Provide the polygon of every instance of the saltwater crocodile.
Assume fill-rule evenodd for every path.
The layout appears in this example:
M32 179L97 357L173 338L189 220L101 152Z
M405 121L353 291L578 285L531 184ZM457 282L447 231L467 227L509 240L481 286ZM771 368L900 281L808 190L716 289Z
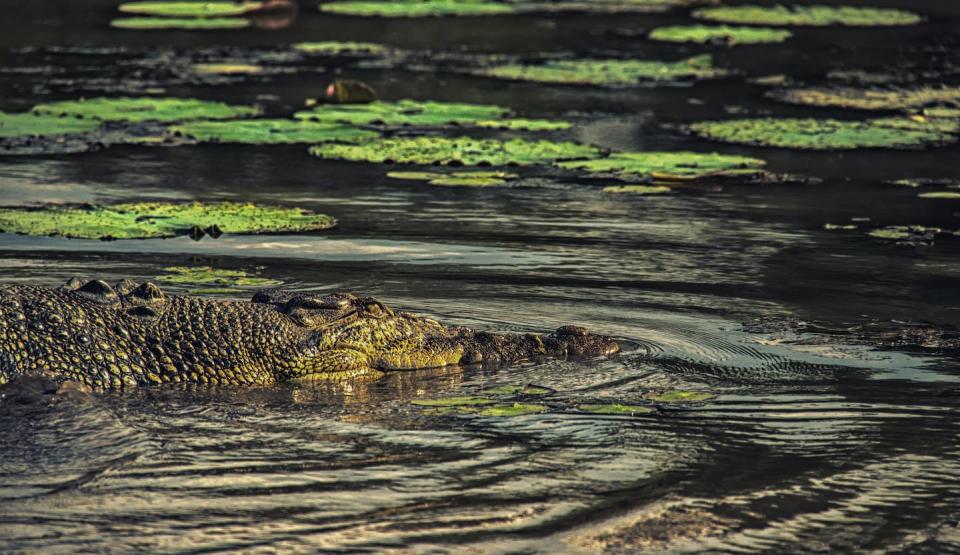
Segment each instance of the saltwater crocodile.
M575 326L564 326L547 335L496 334L441 324L435 320L392 310L377 299L348 293L319 294L277 290L258 291L250 303L166 294L151 282L139 284L126 280L112 287L103 281L72 281L58 289L19 285L0 287L0 384L33 375L101 390L174 382L213 384L270 384L294 380L374 378L387 371L429 368L460 364L502 364L543 357L592 356L619 352L618 342Z

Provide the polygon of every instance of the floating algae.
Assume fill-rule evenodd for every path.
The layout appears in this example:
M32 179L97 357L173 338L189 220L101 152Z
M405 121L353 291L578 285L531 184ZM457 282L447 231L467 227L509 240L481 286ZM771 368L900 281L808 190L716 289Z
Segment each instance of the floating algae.
M815 87L780 90L767 93L771 98L795 104L868 110L896 110L914 108L921 108L928 105L945 103L953 105L960 103L960 87L941 86L889 89L842 87ZM943 117L960 117L948 111ZM929 116L938 117L938 113L933 111Z
M671 82L701 80L725 76L727 72L714 67L711 55L701 55L674 62L643 60L596 59L576 60L555 60L535 65L513 64L497 65L475 71L479 75L511 80L578 85L623 86L636 85L643 82Z
M122 3L118 7L119 12L141 15L180 18L218 18L244 15L263 7L263 2L199 1L173 1L169 2L157 1L143 1Z
M629 12L649 13L666 11L674 7L706 3L702 0L520 0L505 2L498 0L356 0L325 2L320 5L320 11L336 14L371 17L429 17L452 16L475 16L546 12L591 12L606 13Z
M778 29L759 27L690 25L692 26L673 26L654 29L647 37L653 40L667 42L696 43L700 44L717 42L729 45L779 43L784 41L792 35L790 31Z
M129 30L233 30L246 28L252 25L249 19L232 17L224 18L179 18L157 17L131 17L129 18L119 18L111 21L110 25L115 28Z
M193 267L174 266L162 269L167 273L156 277L156 281L188 285L201 285L206 287L192 292L209 292L213 293L232 292L244 287L268 287L281 284L280 281L251 275L241 270L235 270L219 269L207 266Z
M834 25L853 26L888 26L911 25L921 22L923 17L911 12L895 9L815 5L791 6L777 5L771 6L741 5L739 6L722 6L702 8L693 12L694 17L718 22L737 24L782 26L830 26Z
M568 169L580 169L595 173L601 172L612 173L622 177L654 177L662 179L691 179L720 176L731 177L741 177L746 174L755 175L763 172L764 160L742 156L678 151L652 151L650 152L616 152L605 158L559 162L558 166Z
M268 233L291 233L324 230L336 226L336 220L329 216L302 209L228 202L208 203L181 203L145 202L95 206L53 205L25 208L0 208L0 228L3 232L39 236L58 236L88 239L130 239L163 238L188 235L198 238L206 232L215 237L222 233L245 234Z
M214 120L244 117L258 114L259 110L254 106L230 105L223 102L184 98L134 97L100 98L69 100L37 105L31 110L36 114L67 116L104 121L147 122L175 122L202 119Z

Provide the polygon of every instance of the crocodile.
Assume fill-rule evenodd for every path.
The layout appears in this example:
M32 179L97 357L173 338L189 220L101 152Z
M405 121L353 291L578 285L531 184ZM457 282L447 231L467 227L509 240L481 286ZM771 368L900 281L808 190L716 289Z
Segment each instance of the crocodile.
M112 286L101 280L73 280L58 289L18 284L0 287L0 384L37 376L62 384L70 383L94 390L118 390L147 385L169 383L267 385L291 381L375 379L387 372L459 365L503 365L532 359L608 355L620 351L619 342L577 326L564 326L549 334L499 334L448 325L407 312L395 311L376 298L350 293L321 293L271 289L256 292L250 302L167 294L153 283L124 280Z

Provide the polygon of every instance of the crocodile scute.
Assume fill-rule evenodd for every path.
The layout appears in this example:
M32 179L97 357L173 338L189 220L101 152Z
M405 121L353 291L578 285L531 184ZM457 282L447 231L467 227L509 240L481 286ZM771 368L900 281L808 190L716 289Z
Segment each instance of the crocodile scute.
M35 375L60 382L75 382L93 389L109 390L164 383L263 385L296 380L373 378L389 371L421 369L461 364L506 364L544 357L595 356L617 353L621 348L615 340L576 326L565 326L549 334L499 334L446 325L431 319L393 310L373 297L344 293L325 294L274 289L257 292L249 302L165 294L157 285L124 280L114 285L98 280L72 280L60 288L19 285L0 286L0 384Z

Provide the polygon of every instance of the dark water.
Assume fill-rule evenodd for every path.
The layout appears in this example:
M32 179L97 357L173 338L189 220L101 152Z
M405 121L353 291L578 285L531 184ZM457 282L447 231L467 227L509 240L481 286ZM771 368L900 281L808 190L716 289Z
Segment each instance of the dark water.
M960 372L956 357L929 351L880 350L823 339L807 346L781 341L779 334L744 330L742 321L816 320L835 327L898 320L960 325L960 241L943 240L930 247L904 247L822 229L823 224L867 216L880 223L960 227L957 202L918 199L916 190L883 183L907 177L960 178L958 146L911 152L806 153L716 145L686 137L662 125L729 116L730 106L749 114L861 115L775 104L744 78L782 72L814 84L833 69L939 71L938 81L957 82L960 46L960 8L951 1L876 1L869 4L911 8L929 16L929 23L908 29L800 30L783 46L722 48L657 45L626 33L687 20L683 10L662 15L544 16L388 21L321 16L308 3L288 30L199 33L112 31L113 2L7 1L0 23L0 110L17 111L50 99L96 96L133 78L175 95L259 103L271 114L289 114L338 75L365 79L386 97L499 103L531 117L571 117L579 124L566 137L618 149L682 149L744 153L766 158L772 170L821 177L822 183L712 186L661 197L615 196L588 182L475 190L443 189L387 180L384 167L321 161L299 146L116 147L90 154L0 159L0 205L145 199L220 199L295 204L337 215L340 229L320 235L122 242L75 241L0 235L0 279L55 285L74 275L152 280L170 265L204 265L249 271L298 288L362 291L447 321L494 330L548 330L572 321L638 343L637 350L611 359L541 363L496 371L447 370L396 374L376 383L331 385L320 389L152 389L0 414L0 552L303 552L338 551L547 553L675 551L817 552L821 551L960 552L960 441L957 434ZM156 59L189 60L261 56L302 40L370 40L408 49L518 54L543 52L673 59L708 50L740 76L695 86L616 90L512 84L446 72L280 62L298 70L220 85L181 83L155 67ZM718 394L714 401L637 417L590 416L561 411L506 419L427 415L409 404L411 399L474 394L492 386L527 382L554 388L556 403L635 402L654 389L698 389Z

